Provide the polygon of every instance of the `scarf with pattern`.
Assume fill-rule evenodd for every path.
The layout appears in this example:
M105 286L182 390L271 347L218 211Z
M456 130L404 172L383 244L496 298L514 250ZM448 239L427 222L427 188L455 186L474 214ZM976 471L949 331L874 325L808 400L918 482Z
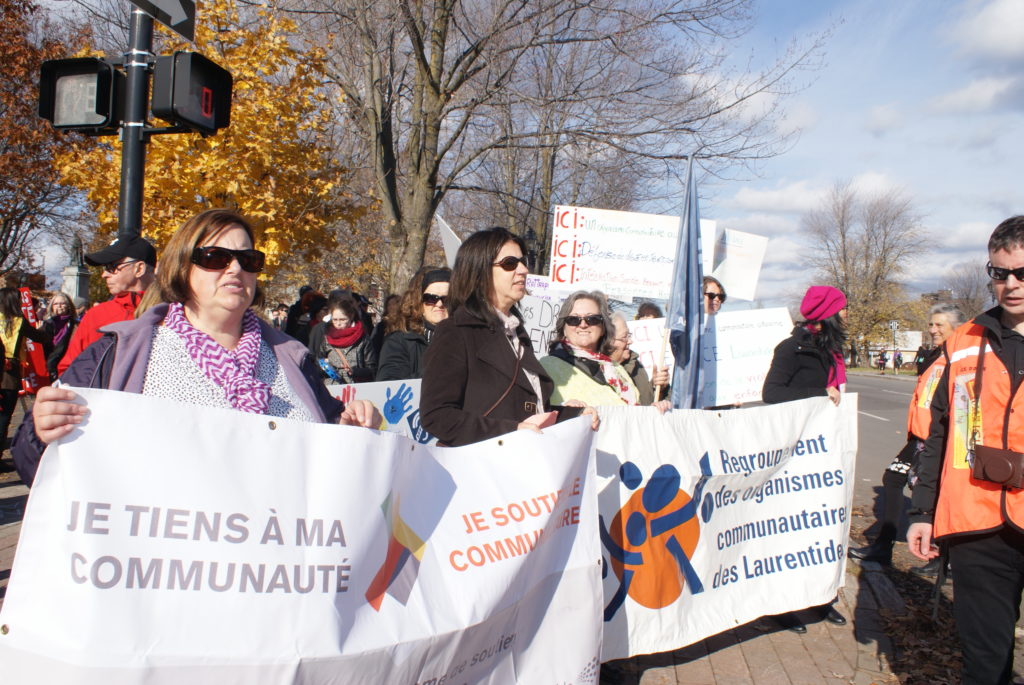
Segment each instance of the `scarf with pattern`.
M255 377L261 342L261 336L256 315L251 311L245 311L242 324L242 335L234 351L227 350L205 333L197 329L186 319L182 303L171 303L164 321L165 325L182 339L188 354L205 376L221 388L225 397L233 408L250 413L267 414L272 387Z
M616 391L622 400L628 405L638 405L638 400L632 386L621 377L616 368L623 368L614 362L606 355L596 352L590 352L563 339L562 344L566 351L577 357L588 359L599 363L603 376L611 388Z

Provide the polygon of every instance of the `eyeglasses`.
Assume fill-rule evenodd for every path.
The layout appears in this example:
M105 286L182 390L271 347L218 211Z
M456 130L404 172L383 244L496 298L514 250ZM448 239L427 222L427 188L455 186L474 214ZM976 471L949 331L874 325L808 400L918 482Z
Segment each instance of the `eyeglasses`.
M191 262L203 268L215 270L222 270L228 267L233 259L238 261L240 267L245 271L252 273L258 273L263 270L265 262L265 253L254 249L235 250L222 247L211 246L207 247L194 247L191 257Z
M510 255L492 264L495 266L499 266L504 270L510 272L515 270L520 262L529 270L529 265L525 257L515 257Z
M703 295L713 301L717 300L721 302L725 301L725 293L719 293L705 292Z
M430 306L436 306L439 304L442 306L446 306L446 302L449 296L427 293L423 293L422 298L423 304Z
M118 273L121 268L127 265L129 265L143 260L129 260L122 262L116 263L112 263L103 265L103 269L106 273L110 274L114 274Z
M1024 267L1019 267L1014 269L997 267L988 262L986 266L987 273L993 280L1006 281L1011 274L1019 281L1024 282Z
M633 339L631 334L627 334L627 335L619 337L614 338L614 341L629 344Z
M577 327L584 321L590 326L602 325L604 321L603 317L599 315L589 315L585 316L569 315L564 320L566 325Z

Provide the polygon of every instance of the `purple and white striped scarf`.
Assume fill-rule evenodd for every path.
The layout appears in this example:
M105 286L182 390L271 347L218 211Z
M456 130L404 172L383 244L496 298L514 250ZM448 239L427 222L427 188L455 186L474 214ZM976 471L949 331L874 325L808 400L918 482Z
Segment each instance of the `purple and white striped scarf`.
M250 413L267 414L272 387L255 377L261 342L259 326L256 315L250 311L245 312L242 324L242 336L234 351L227 350L205 333L197 329L186 319L182 303L171 303L164 320L164 325L181 337L190 356L205 376L221 388L232 407Z

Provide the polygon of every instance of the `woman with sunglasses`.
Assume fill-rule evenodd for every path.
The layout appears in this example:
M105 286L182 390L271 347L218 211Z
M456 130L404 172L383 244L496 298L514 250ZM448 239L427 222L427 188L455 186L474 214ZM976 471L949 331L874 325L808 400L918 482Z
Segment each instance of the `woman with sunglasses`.
M441 322L426 353L420 408L421 425L442 443L451 446L465 445L521 429L537 431L549 422L585 413L592 416L592 426L597 427L597 412L577 401L569 408L551 406L553 383L535 356L516 304L526 295L527 262L524 240L504 228L497 227L479 231L471 236L460 246L452 273L448 306L450 317Z
M450 269L430 266L424 266L415 274L401 300L396 315L388 321L388 328L381 351L376 381L388 381L421 378L423 374L423 357L431 342L437 325L449 317L447 305L451 276Z
M345 405L330 396L319 379L320 373L305 346L260 320L250 308L262 304L262 293L257 285L257 274L264 268L264 254L254 249L253 230L245 218L233 211L213 208L192 218L171 238L163 254L157 282L162 301L136 319L104 326L104 336L84 350L61 377L65 386L98 387L157 396L201 406L231 408L250 413L284 417L310 422L337 422L348 425L378 426L381 418L370 403L357 401ZM21 478L30 485L45 446L71 432L89 409L73 402L75 395L69 388L42 388L33 407L19 429L12 452Z
M580 400L591 406L628 405L640 405L642 401L640 392L627 370L611 358L614 347L615 326L605 295L598 291L578 291L571 294L563 303L558 315L548 356L541 359L541 364L551 377L555 385L551 401L558 403L570 398ZM659 370L655 376L655 382L667 383L667 371ZM671 406L664 400L653 404L662 412Z
M717 314L726 299L726 295L723 284L717 279L711 276L704 276L702 282L704 297L704 307L706 316L712 316Z

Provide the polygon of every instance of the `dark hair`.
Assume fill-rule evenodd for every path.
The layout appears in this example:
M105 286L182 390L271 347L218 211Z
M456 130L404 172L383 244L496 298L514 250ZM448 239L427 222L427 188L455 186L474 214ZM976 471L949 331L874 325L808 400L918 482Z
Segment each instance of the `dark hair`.
M1024 247L1024 215L1018 215L1005 220L998 225L990 237L988 244L988 250L990 253L1000 251L1009 251L1016 248Z
M3 319L4 332L8 334L11 332L14 325L20 325L20 320L23 316L21 309L21 297L18 289L11 287L0 288L0 315ZM13 352L7 351L8 356L17 356Z
M499 327L502 325L493 305L494 289L492 273L493 264L502 248L508 242L514 242L525 256L526 250L524 240L503 227L492 227L475 232L464 241L458 251L452 273L449 295L449 310L450 316L462 307L481 320ZM513 314L522 320L517 307L513 306Z
M642 302L637 309L636 319L640 319L649 317L658 318L664 317L664 314L658 306L650 302Z
M846 326L838 312L825 319L817 322L818 329L812 336L813 343L818 350L825 353L830 367L834 362L834 353L843 354L847 338Z
M407 289L400 298L400 303L394 315L387 318L386 334L396 331L411 332L423 334L424 330L423 305L424 281L427 275L431 274L434 282L451 282L451 271L446 268L431 266L422 266L411 279ZM446 281L438 277L446 273L448 277ZM431 272L440 272L435 275Z
M255 234L249 221L238 212L227 209L208 209L196 215L184 223L171 238L163 252L157 276L160 299L165 302L186 302L195 297L188 280L194 266L191 261L194 248L217 236L229 228L237 225L245 231L251 242L255 247ZM263 291L257 283L253 301L249 306L262 307L264 299Z
M721 282L713 276L705 275L702 280L702 296L704 291L709 283L715 284L719 289L721 296L719 302L723 304L727 298L725 289Z
M585 291L581 290L572 293L564 300L557 316L550 349L552 352L564 339L565 318L569 316L575 303L582 299L590 300L596 304L603 321L603 332L597 343L597 352L608 355L611 351L615 330L615 326L606 296L600 291Z

